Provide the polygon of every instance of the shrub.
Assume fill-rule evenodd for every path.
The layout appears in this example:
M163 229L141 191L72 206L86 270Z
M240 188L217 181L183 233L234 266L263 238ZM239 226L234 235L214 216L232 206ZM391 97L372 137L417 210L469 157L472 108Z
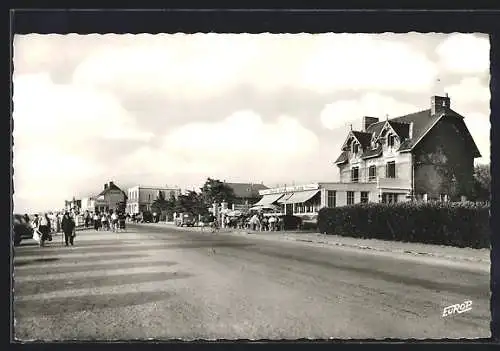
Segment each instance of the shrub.
M301 230L308 231L316 231L317 229L317 224L316 222L304 221L301 226Z
M334 208L324 208L319 211L318 218L318 230L322 233L333 234L358 238L368 238L409 242L414 242L476 248L488 248L490 244L489 213L489 205L485 203L452 203L430 202L425 203L417 202L404 202L393 204L370 203Z

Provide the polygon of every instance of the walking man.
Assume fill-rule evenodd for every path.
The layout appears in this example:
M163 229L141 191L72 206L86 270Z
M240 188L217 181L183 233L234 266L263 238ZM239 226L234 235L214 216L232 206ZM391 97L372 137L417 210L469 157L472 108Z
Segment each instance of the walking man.
M74 245L74 231L76 226L75 222L68 212L66 212L63 217L61 225L64 233L65 242L65 246L68 246L68 244Z

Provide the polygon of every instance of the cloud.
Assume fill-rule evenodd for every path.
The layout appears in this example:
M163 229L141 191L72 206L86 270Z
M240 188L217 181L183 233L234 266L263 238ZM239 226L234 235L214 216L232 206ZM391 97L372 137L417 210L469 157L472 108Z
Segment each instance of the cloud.
M449 72L463 74L477 74L487 72L489 68L489 53L490 49L489 40L486 35L456 33L449 36L438 45L436 52L440 59L440 66Z
M119 161L124 172L133 172L139 170L146 173L157 174L163 179L179 174L210 176L219 177L224 180L231 175L240 174L240 181L265 180L273 181L283 176L283 172L292 168L297 169L297 176L303 173L302 163L305 159L314 158L320 143L315 134L302 126L297 120L288 116L280 116L274 123L264 123L260 115L250 110L243 110L236 112L219 122L213 123L190 123L166 133L160 148L143 147ZM238 176L230 178L234 181Z
M418 111L419 108L411 104L398 101L391 97L375 93L369 93L362 96L358 99L342 100L331 103L324 107L320 114L321 121L324 127L331 130L347 126L347 124L352 123L355 130L361 130L362 116L368 116L379 117L379 119L384 119L387 113L391 119L392 118Z
M311 52L310 58L303 68L301 75L301 83L308 88L321 92L348 89L356 90L409 91L419 92L429 90L433 83L437 72L433 63L421 52L416 51L406 44L401 42L385 40L376 35L356 34L339 34L335 35L326 35L316 42L317 48Z
M52 145L47 141L40 140L33 148L24 148L14 147L14 158L13 162L14 172L14 203L15 209L22 209L29 212L41 210L58 209L63 207L63 199L71 198L77 188L81 188L86 181L102 174L103 169L92 160L86 159L66 151L63 147Z
M13 97L14 107L13 113L14 127L13 131L14 143L14 183L17 197L29 197L33 204L41 205L48 200L58 209L62 204L53 199L69 197L80 184L88 181L90 177L98 176L103 170L98 153L89 159L83 155L83 151L88 148L94 149L100 140L121 141L126 140L137 141L148 141L152 134L140 131L133 120L111 95L95 90L87 90L70 86L53 84L47 74L15 76Z
M376 35L350 34L311 34L289 35L263 34L256 35L246 34L195 34L191 35L178 34L174 35L141 35L133 42L126 38L117 37L118 46L102 47L90 53L74 72L73 80L76 84L104 87L125 92L136 92L142 94L160 91L167 96L182 99L197 99L216 96L242 85L270 92L289 87L305 89L323 93L347 89L360 90L378 88L386 90L427 91L434 82L436 70L433 64L425 55L414 50L405 43L379 40Z
M463 115L465 116L464 120L481 154L481 158L477 159L476 158L476 162L485 163L490 163L490 146L491 148L490 138L491 124L488 115L476 112L470 112Z
M482 103L482 104L487 103L490 101L491 94L488 85L482 83L480 79L476 77L468 77L461 80L459 84L454 85L450 86L445 89L448 93L450 97L453 101L457 101L459 104Z
M161 34L157 35L138 35L133 42L129 38L115 37L116 41L122 45L101 48L91 53L76 69L73 76L73 81L77 84L87 86L98 86L128 92L158 92L181 99L204 97L211 96L237 84L239 76L243 75L246 68L255 54L255 46L251 37L245 39L235 35L228 35L222 41L216 34L202 34L188 35L180 34L172 35Z
M55 85L47 74L39 74L16 77L14 81L14 92L13 96L14 108L14 137L29 138L40 136L51 140L55 138L65 141L95 137L111 139L131 139L148 140L153 134L140 131L137 127L133 118L123 109L114 96L104 91L68 85ZM67 127L72 126L73 130Z

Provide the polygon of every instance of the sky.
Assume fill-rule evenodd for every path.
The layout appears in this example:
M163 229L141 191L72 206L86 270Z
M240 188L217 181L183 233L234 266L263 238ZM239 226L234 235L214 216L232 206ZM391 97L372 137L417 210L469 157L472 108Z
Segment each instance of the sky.
M63 208L65 199L99 194L106 182L113 181L124 190L133 185L177 186L189 189L200 188L208 177L234 182L263 183L268 186L338 180L338 169L333 162L338 156L351 124L355 130L360 129L362 116L395 117L430 108L431 95L449 93L452 109L462 115L482 155L476 163L488 163L490 158L489 85L489 40L486 34L277 34L51 35L16 35L14 39L13 62L14 212L35 212Z

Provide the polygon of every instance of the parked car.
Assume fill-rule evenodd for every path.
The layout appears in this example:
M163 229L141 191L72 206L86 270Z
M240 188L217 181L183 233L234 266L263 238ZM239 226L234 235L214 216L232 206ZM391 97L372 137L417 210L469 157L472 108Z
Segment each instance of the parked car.
M184 213L175 219L175 225L178 226L182 227L183 226L188 226L193 227L196 223L197 222L196 218L193 214L189 213Z
M29 221L26 221L23 215L14 214L13 219L13 239L14 245L19 245L23 239L31 239L33 236L34 230Z
M142 213L141 222L146 223L153 223L153 216L151 212L147 211L146 211Z

